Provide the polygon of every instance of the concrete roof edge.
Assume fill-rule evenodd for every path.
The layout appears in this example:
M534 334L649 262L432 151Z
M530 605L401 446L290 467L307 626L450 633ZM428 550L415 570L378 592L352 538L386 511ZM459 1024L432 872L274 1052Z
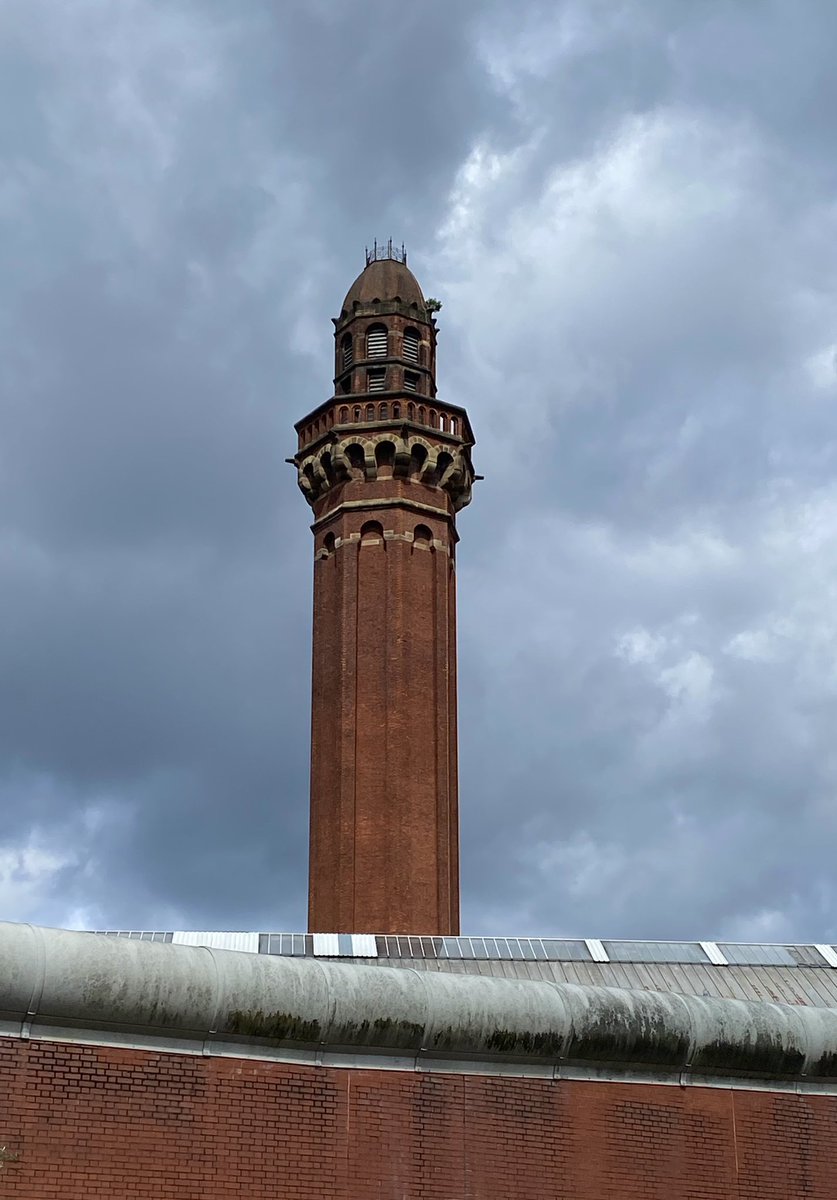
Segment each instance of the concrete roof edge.
M165 944L0 922L0 1020L4 1032L26 1036L72 1037L74 1031L100 1031L104 1043L133 1037L169 1041L173 1050L195 1042L224 1044L224 1052L266 1050L443 1062L545 1066L552 1070L619 1071L655 1075L811 1083L837 1079L837 1010L569 984L425 972Z

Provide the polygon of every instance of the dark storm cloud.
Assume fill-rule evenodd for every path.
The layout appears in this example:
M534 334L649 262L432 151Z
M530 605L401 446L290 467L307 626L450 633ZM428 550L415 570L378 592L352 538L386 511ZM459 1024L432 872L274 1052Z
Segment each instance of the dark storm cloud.
M469 362L456 364L455 387L465 390L475 370L489 402L481 423L489 523L473 531L461 592L463 609L476 591L493 594L482 619L504 632L502 648L486 655L484 630L466 631L465 687L483 692L479 731L465 722L463 772L467 790L484 743L497 747L500 767L466 808L465 844L472 846L478 924L575 931L595 926L641 936L711 933L781 938L832 935L835 765L823 731L835 719L833 622L835 397L835 218L827 122L812 115L834 109L827 49L833 14L808 5L804 22L777 6L759 29L728 6L603 6L599 23L580 5L536 11L532 23L483 41L495 81L530 122L530 134L512 153L483 137L459 175L439 254L455 332L470 342ZM552 114L573 112L583 90L586 98L580 129ZM514 845L504 888L490 869ZM791 113L805 130L798 140L790 135Z
M0 898L7 916L98 925L295 928L304 925L310 610L309 514L282 459L293 449L292 423L328 394L332 317L372 236L404 237L425 290L442 295L440 387L472 412L484 482L460 523L464 925L476 929L685 936L833 937L835 646L835 426L837 314L831 60L837 20L830 4L762 5L758 14L726 3L431 3L414 10L385 3L82 2L65 7L20 0L0 11L3 151L0 407L0 788L6 820L0 855Z
M482 115L505 110L465 43L466 20L451 24L441 9L393 20L390 5L370 5L363 20L343 6L253 4L234 15L227 4L82 4L58 13L48 4L5 6L4 250L2 517L3 636L0 640L0 752L7 817L0 873L7 914L99 924L303 925L304 916L310 608L309 517L283 458L293 447L292 422L328 394L330 317L356 269L364 241L378 233L424 231L444 209L450 177Z

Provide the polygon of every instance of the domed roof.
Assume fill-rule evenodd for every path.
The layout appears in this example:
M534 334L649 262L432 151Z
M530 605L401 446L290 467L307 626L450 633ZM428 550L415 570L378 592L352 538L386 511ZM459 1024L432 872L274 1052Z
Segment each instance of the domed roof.
M392 301L398 296L402 303L408 305L415 303L423 310L425 306L425 301L417 280L404 263L391 258L371 261L350 287L342 306L342 311L351 312L354 304L368 305L376 299L382 302Z

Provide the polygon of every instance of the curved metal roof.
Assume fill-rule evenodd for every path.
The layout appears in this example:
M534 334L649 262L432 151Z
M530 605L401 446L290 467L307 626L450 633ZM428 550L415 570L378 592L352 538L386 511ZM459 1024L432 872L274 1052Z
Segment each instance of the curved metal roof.
M383 1065L406 1069L533 1073L547 1078L620 1072L630 1077L714 1085L825 1090L837 1090L837 1010L641 990L413 970L391 970L311 957L256 954L0 923L0 1032L8 1035L163 1047L191 1053L290 1057L316 1063Z

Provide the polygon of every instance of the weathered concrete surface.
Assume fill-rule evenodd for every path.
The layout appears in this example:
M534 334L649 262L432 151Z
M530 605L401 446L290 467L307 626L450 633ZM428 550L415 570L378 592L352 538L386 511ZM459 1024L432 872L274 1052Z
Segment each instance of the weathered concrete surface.
M229 1046L293 1049L471 1063L532 1064L670 1075L688 1072L695 1076L826 1083L837 1078L837 1010L542 982L438 974L161 944L0 922L0 1030L9 1035L93 1038L132 1034L182 1044L215 1039Z

